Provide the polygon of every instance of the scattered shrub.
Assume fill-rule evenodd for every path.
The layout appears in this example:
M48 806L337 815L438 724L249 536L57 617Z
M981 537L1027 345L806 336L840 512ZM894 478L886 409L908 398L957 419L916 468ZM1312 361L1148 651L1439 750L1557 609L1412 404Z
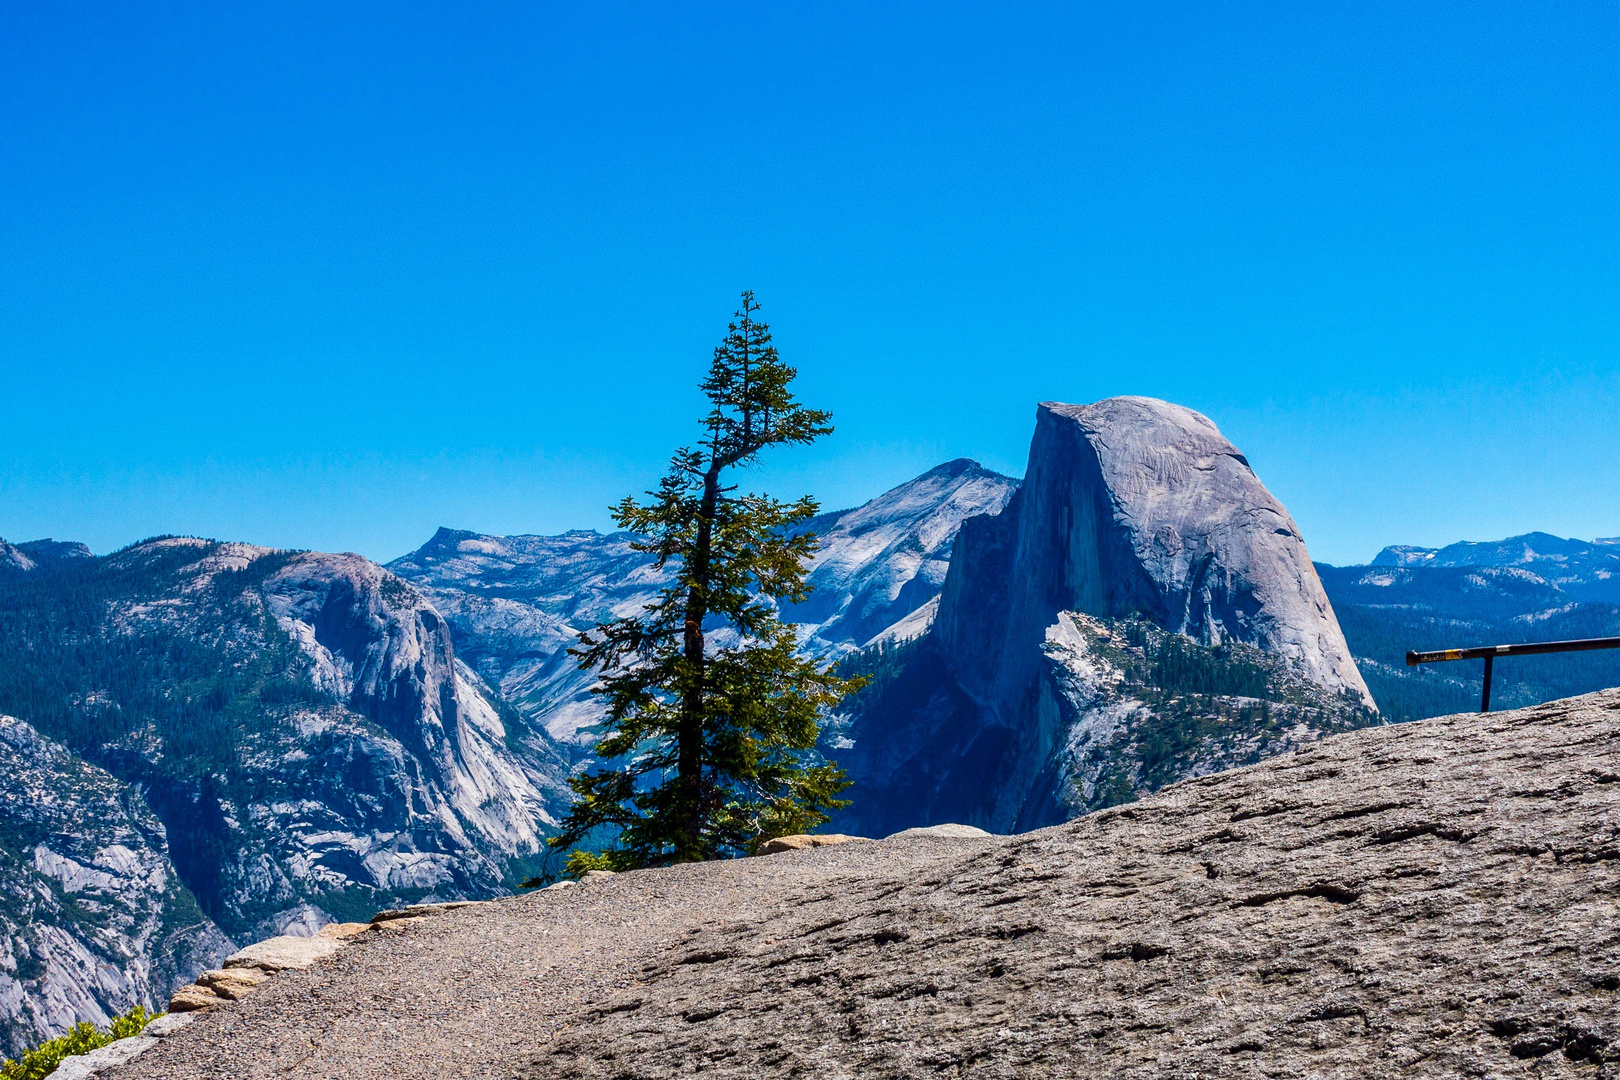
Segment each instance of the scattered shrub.
M65 1034L46 1041L14 1060L7 1060L0 1064L0 1080L41 1080L50 1075L65 1058L87 1053L118 1040L140 1034L150 1022L163 1014L153 1014L138 1005L128 1013L114 1019L108 1030L102 1030L88 1022L81 1022Z

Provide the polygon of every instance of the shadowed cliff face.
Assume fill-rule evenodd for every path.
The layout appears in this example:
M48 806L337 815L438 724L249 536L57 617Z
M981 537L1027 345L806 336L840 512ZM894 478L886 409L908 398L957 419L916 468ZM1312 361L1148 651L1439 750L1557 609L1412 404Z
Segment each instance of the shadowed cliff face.
M231 951L232 945L202 912L168 863L164 828L136 789L78 758L16 718L0 715L0 855L0 1057L12 1056L82 1020L102 1025L137 1005L160 1010L170 992Z
M1121 723L1098 724L1099 701L1131 710L1100 690L1125 676L1118 666L1073 658L1089 654L1059 623L1064 612L1105 620L1141 620L1189 639L1208 652L1198 662L1221 668L1225 649L1254 647L1279 665L1268 683L1270 700L1310 704L1322 717L1306 726L1335 728L1346 709L1364 723L1373 707L1294 522L1210 421L1186 408L1134 396L1082 406L1040 405L1025 481L1001 513L966 520L956 542L933 633L918 651L906 690L880 698L849 730L854 744L840 753L857 782L854 807L842 825L855 831L881 831L949 817L999 831L1049 824L1094 804L1071 791L1075 778L1061 760L1076 731L1118 733ZM1244 696L1211 683L1204 697ZM903 802L890 794L903 788L913 793ZM1203 755L1188 749L1187 769ZM918 804L918 788L932 792ZM1132 789L1152 789L1139 778Z

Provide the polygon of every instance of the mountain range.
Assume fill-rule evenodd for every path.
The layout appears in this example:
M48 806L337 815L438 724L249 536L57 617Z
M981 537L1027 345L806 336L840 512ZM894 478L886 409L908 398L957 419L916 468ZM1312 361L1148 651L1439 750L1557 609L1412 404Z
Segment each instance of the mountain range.
M634 550L632 534L577 531L555 536L492 536L442 529L424 547L387 565L389 570L413 584L447 619L458 654L519 710L561 743L585 754L602 709L589 691L594 680L567 653L582 631L609 617L636 613L670 581L670 570L657 568L651 555ZM924 633L946 574L952 543L964 519L999 512L1015 492L1018 482L962 458L935 468L857 508L819 515L805 526L819 538L820 546L809 567L810 599L781 612L784 618L801 626L806 647L825 658L838 658L883 641L902 640Z
M1369 566L1317 566L1361 670L1387 719L1400 721L1475 709L1479 703L1481 671L1479 663L1440 663L1411 669L1403 663L1406 651L1620 635L1620 543L1612 539L1584 541L1531 533L1498 541L1460 543L1437 549L1393 545L1382 550ZM1620 652L1591 652L1500 658L1494 665L1492 699L1497 708L1521 707L1620 684Z
M1454 568L1479 567L1523 569L1552 585L1573 600L1620 603L1620 537L1584 541L1557 537L1546 533L1534 532L1491 542L1461 542L1437 549L1400 545L1386 547L1375 556L1370 565L1406 568Z
M634 614L669 578L625 533L502 537L442 528L424 546L384 567L355 555L287 551L184 537L158 537L104 557L64 541L0 544L0 969L0 1047L12 1051L79 1018L101 1022L135 1004L154 1005L239 943L415 901L498 895L549 865L541 844L567 805L566 777L588 763L601 710L569 652L580 631L609 616ZM1208 418L1161 401L1126 397L1084 406L1040 406L1023 482L962 459L946 463L858 507L819 515L809 600L782 610L812 653L874 681L827 720L821 750L849 768L854 803L837 828L871 835L950 819L1005 832L1050 823L1134 798L1180 779L1262 759L1349 727L1476 708L1478 672L1463 664L1406 670L1405 649L1620 632L1620 611L1608 599L1620 545L1532 535L1492 544L1388 548L1364 568L1312 564L1295 522ZM1620 683L1620 657L1590 654L1499 664L1497 699L1518 705Z

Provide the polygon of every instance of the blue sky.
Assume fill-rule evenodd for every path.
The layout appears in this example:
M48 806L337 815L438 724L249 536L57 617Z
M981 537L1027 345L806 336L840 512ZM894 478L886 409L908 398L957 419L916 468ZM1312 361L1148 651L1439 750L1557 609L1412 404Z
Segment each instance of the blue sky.
M762 487L848 506L956 455L1021 474L1036 402L1148 393L1212 416L1292 511L1318 560L1363 561L1384 544L1493 538L1537 528L1585 538L1620 531L1620 8L1592 5L791 5L9 4L0 7L0 536L82 538L100 552L164 531L395 557L445 525L502 533L606 526L606 504L652 484L699 411L694 387L742 287L756 289L807 402L834 411L837 434L759 469Z

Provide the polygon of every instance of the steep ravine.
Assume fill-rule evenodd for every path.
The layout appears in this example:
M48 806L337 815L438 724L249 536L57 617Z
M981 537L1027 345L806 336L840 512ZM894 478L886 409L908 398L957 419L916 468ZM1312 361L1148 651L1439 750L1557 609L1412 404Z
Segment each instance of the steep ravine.
M215 1009L111 1077L169 1080L240 1078L615 1077L991 1077L1605 1077L1620 1060L1620 937L1614 930L1620 867L1620 689L1510 713L1459 716L1349 732L1249 768L1182 782L1142 801L1029 834L961 841L919 836L629 874L487 904L360 937L335 959L284 975L248 1000Z

